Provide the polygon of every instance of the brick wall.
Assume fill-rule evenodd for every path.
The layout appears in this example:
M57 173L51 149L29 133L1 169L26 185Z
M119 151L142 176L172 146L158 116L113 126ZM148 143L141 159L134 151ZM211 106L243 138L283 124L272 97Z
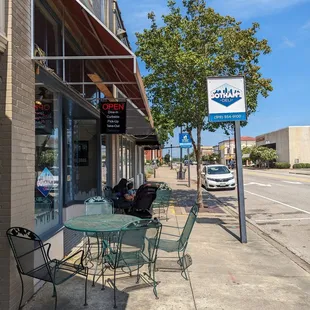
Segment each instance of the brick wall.
M0 309L16 309L19 301L21 290L20 280L16 271L16 265L13 259L5 237L5 230L11 226L22 226L33 229L34 221L34 195L35 177L34 173L35 157L34 101L35 97L34 90L35 77L30 52L30 0L8 0L7 5L8 27L7 31L8 43L6 53L0 58L0 73L2 80L0 87L0 145L1 149L0 156L0 245L1 252L0 257ZM26 288L26 300L32 293L33 281L25 278Z

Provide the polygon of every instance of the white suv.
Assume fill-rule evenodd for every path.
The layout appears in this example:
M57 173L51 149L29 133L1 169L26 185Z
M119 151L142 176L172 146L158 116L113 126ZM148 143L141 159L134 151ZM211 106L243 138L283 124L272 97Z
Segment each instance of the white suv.
M223 165L208 165L203 167L202 176L202 183L205 185L206 189L235 189L236 185L235 177L234 177L233 173L229 170L227 166Z

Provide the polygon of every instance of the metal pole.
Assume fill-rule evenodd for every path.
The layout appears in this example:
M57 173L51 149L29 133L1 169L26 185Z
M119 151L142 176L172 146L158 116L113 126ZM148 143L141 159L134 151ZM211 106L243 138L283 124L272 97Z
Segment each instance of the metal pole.
M191 187L190 172L190 166L191 168L190 162L190 158L189 160L190 154L190 150L188 147L187 151L188 163L188 187Z
M172 155L172 143L170 147L171 149L171 153L170 162L171 168L170 166L171 171L173 169L172 158L173 158Z
M180 147L180 179L182 179L182 167L183 169L182 160L183 154L182 153L183 149L182 151L182 147ZM180 132L180 133L184 132L182 131L182 127L181 125Z
M236 121L234 130L235 132L235 140L236 158L237 170L236 168L237 175L237 179L238 201L239 217L240 239L241 243L247 243L246 225L245 214L245 206L244 187L243 176L242 159L241 142L240 125L240 121Z

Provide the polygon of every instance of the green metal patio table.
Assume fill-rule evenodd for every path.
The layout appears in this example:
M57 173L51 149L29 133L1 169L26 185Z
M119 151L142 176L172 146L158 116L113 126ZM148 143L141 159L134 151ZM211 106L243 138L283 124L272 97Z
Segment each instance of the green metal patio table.
M124 226L132 222L140 219L140 218L133 216L122 214L103 214L101 215L86 215L78 217L73 218L65 222L64 226L69 229L82 232L95 233L109 233L118 232Z
M133 216L122 214L101 214L99 215L86 215L73 218L65 222L64 226L68 229L88 233L95 233L99 239L99 237L102 237L102 243L104 239L109 243L114 239L116 239L118 234L122 227L130 223L135 221L140 220L140 218ZM91 270L89 273L94 275L93 280L93 287L95 283L95 277L97 273L97 267L99 262L92 263L93 258L89 248L86 250L85 261L86 265L91 269L95 266L94 274ZM104 250L102 247L102 254L104 254ZM96 260L100 259L99 255ZM99 248L101 246L98 244Z

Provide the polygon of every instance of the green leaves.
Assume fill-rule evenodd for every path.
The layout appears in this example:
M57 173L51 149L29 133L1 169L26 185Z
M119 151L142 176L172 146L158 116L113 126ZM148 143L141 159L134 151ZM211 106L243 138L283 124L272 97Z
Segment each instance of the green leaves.
M255 162L257 161L261 163L264 162L272 161L277 159L278 157L276 150L266 147L260 146L258 147L252 147L250 151L250 159Z
M155 14L151 12L148 16L152 23L151 28L137 34L137 55L141 57L144 62L149 73L145 80L148 95L152 105L174 122L175 126L179 126L183 124L188 124L190 128L205 128L213 131L219 126L225 128L228 124L209 124L207 120L208 113L207 104L206 77L211 76L236 75L244 75L247 83L247 96L248 114L255 113L259 94L266 98L272 89L271 80L263 78L260 70L259 59L262 54L269 54L271 50L266 39L260 40L255 36L259 30L259 24L254 22L250 28L242 29L241 23L229 16L221 16L211 8L207 8L204 0L183 0L183 4L186 14L177 6L175 1L168 1L169 14L163 16L163 26L158 26Z

